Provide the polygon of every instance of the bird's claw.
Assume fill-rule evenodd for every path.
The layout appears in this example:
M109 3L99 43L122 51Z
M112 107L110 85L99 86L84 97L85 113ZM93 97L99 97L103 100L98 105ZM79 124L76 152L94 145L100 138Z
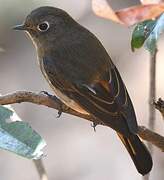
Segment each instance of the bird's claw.
M41 90L39 94L43 94L49 96L47 97L52 97L52 95L48 93L48 92L43 90L42 92Z
M58 116L55 118L60 118L60 116L61 116L63 112L67 111L69 108L69 107L61 103L58 111Z
M57 97L50 94L46 91L41 91L40 94L42 94L46 95L56 101L57 100L59 99ZM58 114L56 118L60 118L60 116L61 116L64 109L61 103L59 110L58 109ZM59 103L60 103L60 102L59 101Z
M95 133L96 131L96 129L97 123L93 122L91 125L91 126L94 130Z
M61 114L62 116L63 111L62 110L62 106L61 109L58 110L58 114L56 118L60 118Z

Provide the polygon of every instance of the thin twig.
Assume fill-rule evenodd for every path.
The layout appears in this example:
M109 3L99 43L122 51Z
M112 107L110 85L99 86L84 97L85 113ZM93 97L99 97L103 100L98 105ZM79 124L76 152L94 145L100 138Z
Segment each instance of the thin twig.
M150 83L149 90L150 88L149 93L149 122L148 127L152 130L154 130L155 122L155 109L154 104L156 97L156 61L157 49L155 49L153 53L150 53ZM149 149L152 153L152 145L150 144L148 144Z
M156 61L157 49L154 50L154 51L150 53L150 77L149 94L149 116L148 127L152 130L154 130L155 122L155 109L154 104L156 97ZM151 143L148 143L148 148L151 153L152 155L153 153L153 148ZM149 174L147 174L147 175L143 177L143 180L149 180Z
M44 165L42 160L40 159L36 160L33 160L35 166L39 175L40 179L41 180L48 180L48 178Z
M77 112L71 109L64 105L61 101L54 97L52 99L51 97L44 94L39 94L31 92L23 91L18 91L16 92L11 94L5 95L0 97L0 104L3 105L18 103L25 102L30 102L35 104L42 105L58 110L61 110L61 106L63 111L63 112L76 116L77 116L96 123L97 124L105 125L106 124L101 124L97 119L89 115L84 115ZM156 133L150 130L145 127L139 125L138 134L142 139L152 143L154 145L161 149L161 151L164 151L164 137L163 137Z

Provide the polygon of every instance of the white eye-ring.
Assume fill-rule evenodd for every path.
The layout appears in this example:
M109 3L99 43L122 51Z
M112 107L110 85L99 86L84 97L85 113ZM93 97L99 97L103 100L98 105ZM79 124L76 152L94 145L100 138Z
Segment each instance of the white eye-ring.
M40 23L37 27L38 30L42 32L44 32L48 30L50 26L48 22L47 21L43 21L45 22Z

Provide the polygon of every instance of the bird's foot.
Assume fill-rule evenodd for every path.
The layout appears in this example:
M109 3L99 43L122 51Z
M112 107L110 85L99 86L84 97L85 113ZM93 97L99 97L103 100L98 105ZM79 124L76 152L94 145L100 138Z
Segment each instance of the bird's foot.
M46 95L50 98L56 102L57 101L59 105L59 107L58 114L56 118L60 118L63 112L69 109L66 105L61 102L60 99L59 100L56 96L52 95L45 91L41 91L40 94L42 94Z
M50 94L46 91L40 91L39 95L40 94L43 94L51 98L55 97L54 96Z
M95 133L96 131L96 127L98 124L94 122L91 124L91 126L94 130Z
M60 100L54 95L52 95L46 91L42 90L44 91L40 91L40 94L43 94L47 96L53 100L59 102L57 103L62 104Z
M61 116L63 112L67 111L69 108L69 107L64 104L60 102L60 104L58 112L58 116L55 118L60 118L60 116Z
M62 104L60 104L60 107L58 111L58 116L57 114L56 118L60 118L63 112Z

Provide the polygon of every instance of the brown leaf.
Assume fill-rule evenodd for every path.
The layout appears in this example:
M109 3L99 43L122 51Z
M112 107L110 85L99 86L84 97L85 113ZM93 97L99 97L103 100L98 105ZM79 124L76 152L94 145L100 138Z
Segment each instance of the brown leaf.
M110 19L118 23L119 23L123 24L122 23L115 13L113 9L111 8L106 0L92 0L92 8L94 13L98 16L105 18Z
M157 102L154 102L155 108L159 110L160 111L162 116L163 116L163 120L164 118L164 102L160 97Z
M122 10L116 12L117 17L126 25L132 25L139 22L150 19L153 19L160 15L160 14L164 12L164 3L160 4L156 4L142 5L131 7L126 9L122 9Z
M163 2L163 0L140 0L142 4L155 4Z
M129 26L142 21L150 19L153 19L160 15L163 11L164 13L164 3L157 4L153 4L141 5L131 7L114 12L115 11L111 8L106 0L92 0L92 8L96 15L104 18L109 19L118 23L123 24L127 26Z

